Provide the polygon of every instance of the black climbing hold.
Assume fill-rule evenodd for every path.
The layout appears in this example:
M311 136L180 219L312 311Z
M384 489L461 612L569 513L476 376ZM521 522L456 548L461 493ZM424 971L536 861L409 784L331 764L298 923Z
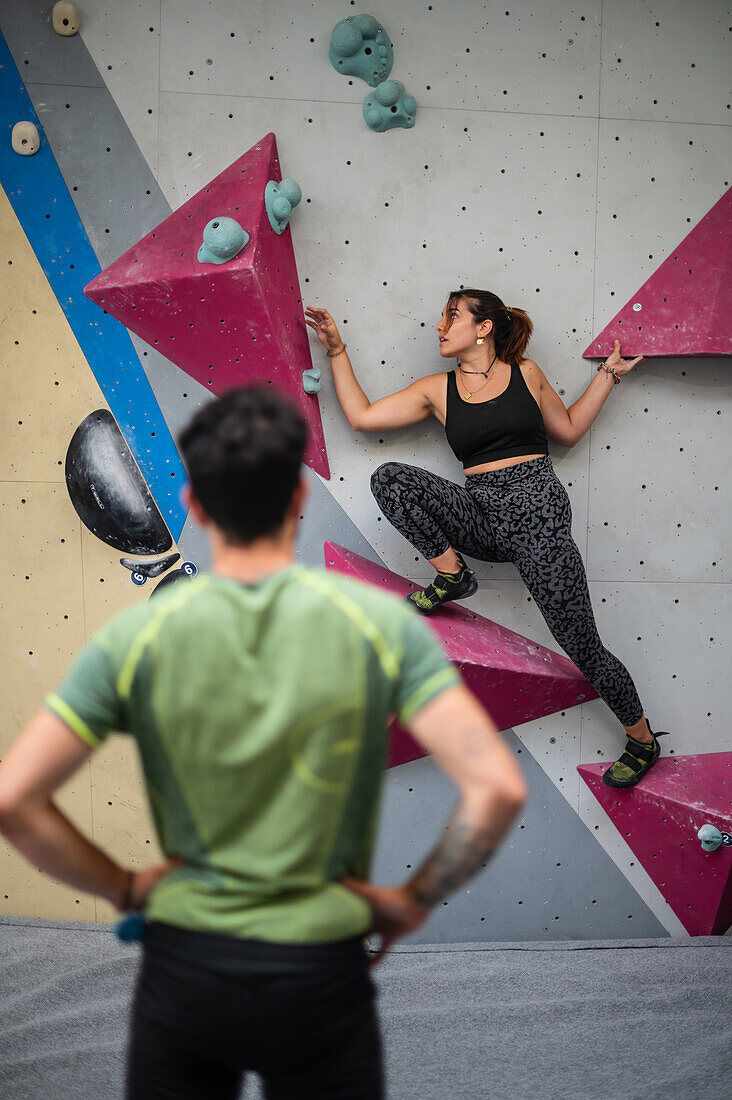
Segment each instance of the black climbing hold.
M125 553L142 554L160 554L172 548L173 540L160 512L119 428L110 411L101 409L90 414L81 423L70 441L65 464L66 484L72 504L85 526L102 541Z
M171 571L158 583L151 594L151 598L156 594L166 587L182 580L187 580L191 579L192 574L183 567L182 568Z
M163 558L152 561L140 561L134 558L121 558L119 563L132 572L140 573L146 577L154 578L158 576L180 559L180 553L174 553Z

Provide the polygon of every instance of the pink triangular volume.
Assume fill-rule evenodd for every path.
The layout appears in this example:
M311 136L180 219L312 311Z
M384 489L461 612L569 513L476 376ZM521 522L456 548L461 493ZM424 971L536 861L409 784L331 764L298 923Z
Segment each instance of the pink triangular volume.
M301 373L312 365L290 228L279 235L272 229L263 203L267 181L282 180L275 137L271 132L88 284L84 293L215 394L249 382L271 384L288 395L308 421L310 435L305 461L322 476L330 476L317 396L304 393ZM237 256L221 265L197 261L206 223L218 216L232 217L250 234L248 243Z
M670 356L681 357L726 356L732 354L732 187L718 201L582 354L587 358L604 358L612 352L615 340L620 340L623 357L645 356L650 357Z
M722 832L730 832L732 825L732 752L661 758L635 787L623 790L610 788L601 782L602 773L609 764L580 765L577 770L690 935L723 935L732 923L732 849L723 846L713 853L704 851L696 834L703 824L713 824Z
M456 665L467 685L488 710L499 729L506 729L596 698L597 694L569 659L467 609L451 604L441 608L426 620L438 636L447 654ZM326 566L402 597L417 587L404 578L332 542L326 542L324 546ZM394 766L427 755L404 728L395 722L390 731L389 765Z

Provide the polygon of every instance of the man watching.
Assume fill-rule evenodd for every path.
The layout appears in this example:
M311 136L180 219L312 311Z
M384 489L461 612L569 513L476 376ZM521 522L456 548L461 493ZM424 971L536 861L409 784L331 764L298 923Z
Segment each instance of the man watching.
M167 586L157 597L124 611L94 636L58 689L13 744L0 768L0 829L33 865L71 886L109 899L119 910L144 909L148 924L133 1005L127 1067L126 1098L237 1098L247 1069L262 1074L268 1098L311 1096L375 1099L384 1095L380 1040L364 935L380 934L379 958L396 939L420 927L433 906L484 866L523 804L526 792L519 769L487 714L463 685L430 629L401 601L360 582L297 564L294 543L308 488L300 473L307 426L290 404L265 388L233 390L202 408L181 435L191 513L212 539L212 573ZM458 804L439 842L410 880L395 887L368 883L385 751L385 728L394 712L458 787ZM122 869L80 833L53 802L53 796L112 731L130 732L139 748L150 804L165 862L143 870Z

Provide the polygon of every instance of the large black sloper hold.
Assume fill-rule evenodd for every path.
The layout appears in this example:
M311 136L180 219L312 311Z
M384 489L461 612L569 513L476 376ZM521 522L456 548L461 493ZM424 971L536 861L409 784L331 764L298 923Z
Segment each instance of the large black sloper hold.
M172 537L141 473L117 424L110 412L102 409L89 414L78 426L68 446L65 466L66 484L72 504L85 526L102 541L123 552L137 554L163 553L173 545Z

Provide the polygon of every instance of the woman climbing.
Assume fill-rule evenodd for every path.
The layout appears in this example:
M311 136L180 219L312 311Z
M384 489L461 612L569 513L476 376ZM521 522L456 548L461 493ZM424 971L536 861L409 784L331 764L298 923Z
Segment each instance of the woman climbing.
M614 386L644 357L622 360L619 341L579 399L568 410L537 364L523 357L534 327L524 310L506 307L497 295L476 288L451 292L436 328L441 358L457 360L457 369L425 376L398 392L371 403L357 381L345 345L329 312L316 306L306 308L306 323L315 331L331 362L337 398L353 430L381 432L405 427L435 416L445 428L448 443L464 467L464 487L417 467L389 461L372 474L371 489L384 515L434 567L438 573L430 586L407 597L422 614L431 614L443 603L469 597L478 589L477 580L461 554L483 561L513 562L557 641L625 728L628 738L623 754L603 775L603 782L612 787L632 787L660 756L660 746L647 721L636 688L625 666L600 642L580 552L571 535L571 502L549 459L547 437L568 448L578 442L594 422Z

